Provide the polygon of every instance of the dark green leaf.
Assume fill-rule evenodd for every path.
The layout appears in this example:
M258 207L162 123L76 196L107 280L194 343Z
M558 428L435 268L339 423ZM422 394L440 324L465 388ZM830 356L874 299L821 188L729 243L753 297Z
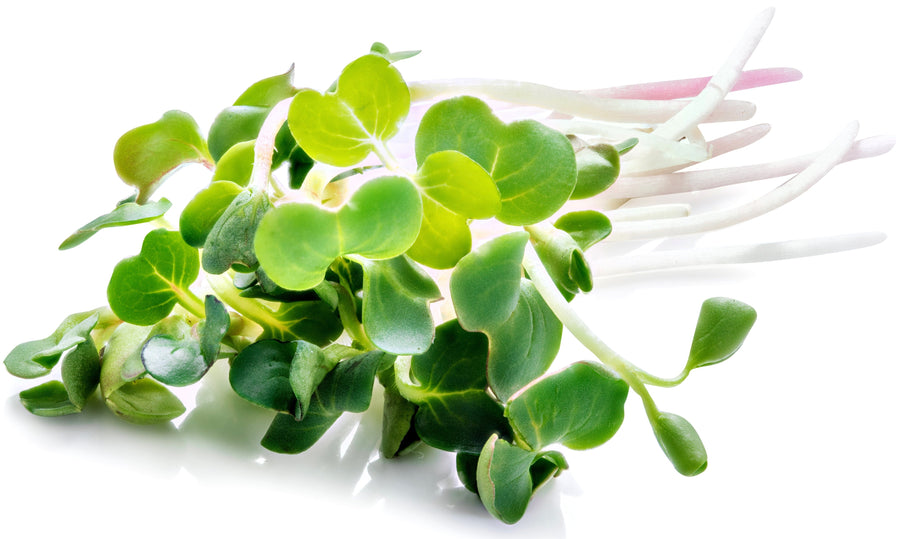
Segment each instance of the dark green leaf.
M201 379L210 366L202 355L200 343L190 335L190 330L185 323L184 331L180 331L175 334L159 334L148 339L142 349L141 356L143 364L150 375L166 385L179 387L192 384Z
M364 265L362 320L367 334L374 344L383 350L395 354L410 354L421 353L428 349L434 337L434 325L428 305L441 297L441 292L432 279L418 266L403 255L386 260L369 262Z
M495 517L508 524L512 524L521 519L536 489L568 466L563 456L557 452L538 453L526 450L511 444L494 435L487 441L477 461L477 491L486 509Z
M185 408L179 399L163 386L152 380L146 378L130 382L120 387L109 396L106 401L109 408L119 416L130 422L138 424L155 424L167 422L179 416L185 412Z
M487 338L482 334L465 332L455 319L438 326L434 343L428 351L407 361L401 357L396 362L398 388L404 397L419 406L415 419L416 431L423 441L434 447L449 451L478 452L492 433L499 432L503 438L511 438L509 426L503 415L503 408L486 393Z
M524 232L514 232L492 239L461 259L452 273L450 281L450 292L460 325L470 331L479 331L498 326L508 319L518 303L520 283L522 272L521 265L528 234Z
M296 349L296 344L292 342L285 343L273 340L259 340L242 350L234 359L232 363L229 378L232 387L237 394L250 402L269 409L292 414L296 411L297 400L290 382L291 365Z
M74 405L70 400L65 387L61 382L53 380L19 393L19 397L22 404L29 412L38 416L53 417L72 414L80 412L80 408Z
M473 493L478 494L477 479L477 468L480 455L471 453L460 453L456 453L456 467L458 477L465 488Z
M418 444L420 440L413 426L413 419L418 407L404 398L397 388L393 363L390 367L378 372L378 378L384 389L384 396L382 420L382 435L380 447L381 454L386 458L391 458L401 455Z
M156 229L145 236L140 254L120 261L115 267L107 289L107 297L111 308L119 318L128 323L139 325L151 325L166 317L178 302L189 302L193 297L188 288L198 277L200 268L198 251L184 242L179 232Z
M519 299L516 307L513 312L503 324L484 331L489 337L489 351L487 369L487 379L495 395L502 401L506 401L517 391L547 371L558 353L562 336L563 326L528 279L521 279Z
M59 249L64 250L72 248L79 245L91 237L100 230L105 228L132 225L152 221L164 215L171 207L171 202L163 198L158 201L141 204L130 202L120 204L111 212L101 216L84 225L60 244Z
M231 322L229 314L222 303L214 295L207 295L205 298L205 312L206 316L204 320L200 322L199 333L200 351L207 365L211 366L217 358L221 342L227 333Z
M277 311L271 312L266 308L267 316L256 321L263 327L262 339L274 339L283 341L304 340L319 346L325 346L339 337L343 330L339 317L329 305L322 301L299 301L288 303L281 303Z
M718 297L707 299L702 305L696 326L688 361L685 370L712 365L723 361L730 357L739 349L756 320L758 314L752 307L734 299Z
M679 473L686 476L694 476L703 472L707 467L708 462L705 448L698 434L691 424L684 418L675 414L662 412L651 422L656 438L667 457Z
M99 310L95 310L71 315L64 320L50 336L43 339L22 343L15 347L5 358L4 363L10 374L22 378L36 378L48 374L59 360L64 352L89 339L90 333L97 324L99 317Z
M121 136L115 145L114 154L114 162L117 173L126 184L136 187L139 193L137 199L138 203L144 203L169 175L180 166L189 163L210 163L211 159L207 146L194 119L184 112L173 110L165 113L159 121L133 129Z
M65 387L70 401L79 410L83 408L88 398L96 391L100 380L101 364L99 352L93 340L89 336L85 341L79 344L65 356L62 363L61 372L62 381Z
M202 265L204 270L213 274L221 274L234 266L239 266L243 271L256 269L258 262L254 248L254 237L262 217L272 208L267 195L264 191L254 192L245 190L239 193L229 204L210 231L203 246Z
M456 150L468 156L484 168L491 176L499 189L502 205L497 217L499 221L513 225L524 225L539 222L551 216L567 201L576 184L576 166L574 152L571 145L564 135L533 120L523 120L506 125L493 114L489 106L476 98L465 96L439 102L428 110L420 123L415 142L417 162L422 164L427 156L443 150Z
M313 400L308 411L302 421L298 421L291 414L277 413L260 443L263 447L273 452L287 454L296 454L305 451L314 445L334 423L340 417L341 413L332 413L323 409L321 403L317 400Z
M592 210L586 210L567 213L559 218L554 224L555 227L568 233L576 242L582 251L586 251L590 247L607 237L612 231L611 221L603 214Z
M587 449L601 445L612 437L618 429L624 417L624 403L628 393L628 384L598 365L587 363L576 363L563 370L540 380L524 389L508 403L506 415L520 439L536 450L558 442L573 449Z

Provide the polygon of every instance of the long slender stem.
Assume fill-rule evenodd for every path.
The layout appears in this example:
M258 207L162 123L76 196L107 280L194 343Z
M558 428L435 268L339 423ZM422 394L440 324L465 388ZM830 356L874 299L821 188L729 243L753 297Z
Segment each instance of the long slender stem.
M762 215L789 202L807 190L839 163L852 145L858 131L858 123L852 122L840 134L808 167L774 190L751 202L732 208L679 218L632 222L613 223L613 231L607 240L623 240L646 239L704 232L733 225Z
M650 418L658 416L658 410L643 381L636 373L639 369L623 358L602 341L587 325L560 293L532 246L528 244L525 251L523 265L536 289L553 312L571 334L597 357L599 361L611 369L625 381L641 398L646 412Z
M254 149L254 161L251 176L250 184L261 190L267 189L269 182L273 157L275 137L287 118L292 98L288 98L276 104L265 119L257 137Z

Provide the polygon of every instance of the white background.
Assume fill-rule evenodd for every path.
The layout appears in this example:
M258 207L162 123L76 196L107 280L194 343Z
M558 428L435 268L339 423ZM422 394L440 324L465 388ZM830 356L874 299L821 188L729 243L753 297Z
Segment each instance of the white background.
M257 446L268 417L229 396L221 371L215 371L198 399L202 406L179 427L136 427L114 419L97 400L80 416L52 419L31 416L18 403L17 392L35 384L0 373L0 531L144 536L169 533L310 535L322 531L434 536L675 537L898 536L897 391L898 369L898 155L897 151L881 158L842 165L801 198L765 217L715 234L661 243L658 248L765 241L869 230L888 232L888 241L866 250L791 262L678 271L604 280L576 305L608 343L630 360L662 375L675 374L685 358L698 306L707 296L732 296L756 306L760 319L740 353L723 365L697 372L679 389L653 391L661 408L688 417L703 437L710 456L708 471L693 479L675 473L656 445L637 399L628 400L624 427L609 444L586 453L567 452L572 469L538 494L520 524L510 527L494 521L456 481L452 457L429 449L397 462L377 460L378 403L369 414L342 419L336 431L304 456L276 456ZM712 74L763 2L480 2L422 2L317 3L289 2L18 3L0 8L0 152L3 183L0 352L4 355L19 342L45 337L67 314L101 305L113 263L138 251L142 230L105 230L72 252L55 251L62 238L130 193L116 178L111 157L118 136L175 108L190 112L203 128L249 84L297 64L296 85L324 89L346 64L378 40L397 50L422 48L423 54L398 65L407 80L476 76L527 80L573 89ZM849 120L859 119L862 136L898 133L896 17L885 2L862 0L850 3L780 2L776 17L748 68L793 66L805 72L803 81L735 94L760 106L754 121L774 124L771 135L728 160L739 165L811 152L825 146ZM779 179L750 188L726 190L694 199L697 209L726 206L778 185ZM159 194L170 197L198 191L207 179L201 166L181 172ZM567 361L586 354L567 338L563 354Z

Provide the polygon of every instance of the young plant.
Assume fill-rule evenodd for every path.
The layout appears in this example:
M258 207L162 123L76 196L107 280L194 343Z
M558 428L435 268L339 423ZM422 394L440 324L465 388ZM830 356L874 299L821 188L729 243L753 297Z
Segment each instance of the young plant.
M16 346L3 361L10 373L23 378L45 377L61 361L61 377L20 393L21 403L35 415L78 414L96 391L115 414L134 423L167 423L186 409L167 387L196 384L217 360L228 361L230 384L239 397L276 413L261 443L272 452L299 453L314 445L342 414L368 410L376 380L384 389L382 455L394 459L421 443L456 453L459 478L493 516L508 524L520 520L536 489L569 467L562 449L587 450L611 440L624 420L624 402L632 392L640 399L658 444L677 472L690 477L706 471L708 454L689 420L658 408L648 387L677 387L695 369L719 364L738 351L756 320L754 308L731 298L712 298L703 302L681 374L669 379L647 373L612 350L569 305L574 296L592 291L598 276L691 264L746 262L818 254L880 242L878 234L676 253L619 256L595 265L588 253L599 242L640 240L710 231L756 217L795 198L840 162L886 153L894 141L886 136L856 141L857 125L850 125L821 153L764 165L682 172L683 168L757 141L767 130L752 127L712 141L704 140L699 125L748 117L748 104L724 99L733 90L797 80L796 70L742 70L772 17L771 9L759 15L714 77L581 92L564 91L536 84L486 80L407 83L395 64L418 51L392 52L380 43L345 67L326 91L294 87L294 69L254 83L218 115L205 135L190 115L177 110L123 135L115 146L115 170L136 193L65 239L59 249L74 248L105 228L151 223L141 246L111 269L106 306L67 317L50 336ZM683 207L627 208L628 199L701 189L795 173L788 182L757 200L726 210L688 216ZM198 162L211 170L210 184L183 205L176 228L163 218L174 204L152 197L179 166ZM576 337L595 359L565 364L558 356L564 329ZM547 109L543 117L509 119L500 102ZM404 125L415 129L413 146L402 149L393 141ZM414 118L411 103L427 102L427 111Z

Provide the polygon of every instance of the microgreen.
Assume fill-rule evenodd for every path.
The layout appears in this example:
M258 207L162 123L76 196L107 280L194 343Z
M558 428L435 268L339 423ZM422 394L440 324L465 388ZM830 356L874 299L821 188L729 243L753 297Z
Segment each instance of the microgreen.
M838 163L882 153L892 145L886 137L856 141L857 126L851 123L821 154L737 169L677 170L759 139L768 129L750 128L706 143L700 123L737 119L753 110L750 104L725 100L723 90L796 80L794 71L740 72L772 14L764 12L715 77L582 92L508 81L406 82L395 64L419 51L392 52L381 43L347 65L325 91L294 87L295 68L253 83L215 117L205 140L192 116L176 110L124 134L114 148L116 172L136 193L65 239L59 249L73 249L103 228L151 224L137 255L126 257L111 270L106 307L70 315L47 337L15 346L3 362L10 374L27 379L47 377L61 360L60 376L20 392L20 402L40 417L80 413L94 393L122 419L141 424L168 422L187 410L167 386L195 385L222 358L228 362L230 386L237 395L274 415L260 445L271 451L296 454L312 447L344 413L366 413L375 398L382 398L382 457L401 458L422 443L455 454L460 483L477 494L488 513L508 524L521 520L536 489L569 467L562 449L587 450L611 441L624 419L625 401L632 392L639 398L659 447L677 472L690 477L707 469L707 452L695 427L682 416L658 409L649 389L678 387L693 369L720 364L739 351L757 317L755 309L735 299L716 297L702 302L693 337L677 377L665 378L644 371L611 349L578 313L575 298L601 285L603 275L696 264L758 261L828 252L876 243L882 236L870 235L696 251L592 257L596 244L704 232L753 218L798 196ZM735 208L694 216L678 205L617 209L624 199L710 188L787 173L798 175L771 193ZM182 205L177 230L162 217L174 204L149 199L176 168L198 162L211 169L209 183ZM505 121L497 100L546 110L535 117ZM560 354L565 330L586 348L584 353ZM413 147L399 148L403 126L413 127ZM410 112L412 101L427 101L425 113ZM615 99L647 95L659 102Z

